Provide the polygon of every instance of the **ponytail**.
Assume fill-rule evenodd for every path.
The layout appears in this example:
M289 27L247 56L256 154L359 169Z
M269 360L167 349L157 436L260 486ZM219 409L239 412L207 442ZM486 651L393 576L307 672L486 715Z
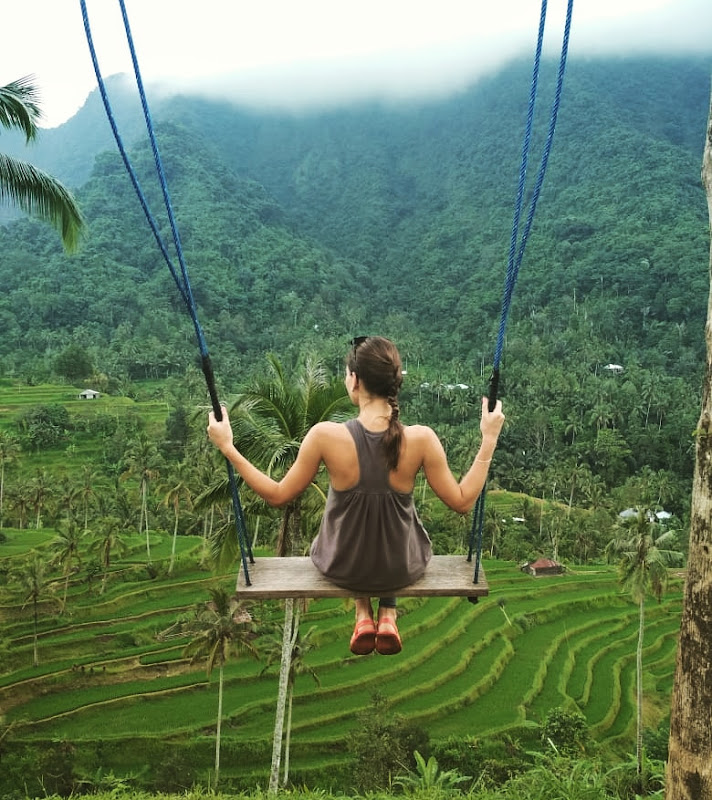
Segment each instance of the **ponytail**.
M402 384L402 369L401 358L395 345L390 340L380 337L362 336L351 340L352 348L347 357L346 363L349 371L357 375L369 393L385 398L391 409L388 427L384 434L383 444L386 463L389 470L395 470L398 466L401 446L403 438L403 426L399 419L400 412L398 400L398 394Z
M401 446L403 435L403 426L399 418L400 411L397 394L388 396L387 400L391 408L391 414L388 427L385 433L383 441L387 465L390 470L394 470L398 467Z

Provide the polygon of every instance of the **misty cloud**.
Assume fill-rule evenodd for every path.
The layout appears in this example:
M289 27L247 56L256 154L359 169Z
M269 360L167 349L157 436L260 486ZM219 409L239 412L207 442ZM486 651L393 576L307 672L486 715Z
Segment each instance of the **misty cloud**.
M155 86L164 94L186 92L263 109L302 111L366 101L405 101L447 95L463 89L517 57L531 57L535 48L536 23L526 30L521 21L511 29L476 35L427 47L399 47L386 52L356 53L341 57L324 57L237 70L218 76L163 79ZM575 3L569 57L695 54L712 55L712 2L708 0L648 1L638 10L635 4L611 4L608 16L600 17L601 3L597 2L596 17L590 4L597 0L579 0ZM557 56L561 45L565 4L550 5L545 50L546 56Z

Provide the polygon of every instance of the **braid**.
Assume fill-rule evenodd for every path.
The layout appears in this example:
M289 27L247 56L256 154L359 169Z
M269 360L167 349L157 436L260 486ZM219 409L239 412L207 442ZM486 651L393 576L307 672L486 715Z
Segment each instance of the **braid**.
M388 428L385 433L384 440L384 446L387 465L390 470L395 470L398 465L402 439L403 427L399 418L400 412L397 393L388 395L387 400L391 408L391 414Z

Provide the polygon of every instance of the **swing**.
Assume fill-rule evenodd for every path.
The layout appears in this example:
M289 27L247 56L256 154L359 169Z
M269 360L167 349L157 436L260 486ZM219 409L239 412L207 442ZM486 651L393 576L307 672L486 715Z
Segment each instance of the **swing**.
M209 353L198 317L142 80L124 1L119 2L139 93L179 265L175 268L127 154L117 127L95 51L85 0L80 0L85 33L103 104L118 148L147 220L193 323L201 358L201 366L215 416L221 421L222 415ZM546 16L547 0L542 0L540 19L522 154L500 321L488 393L489 410L493 411L497 399L500 365L509 308L549 158L558 112L568 49L573 0L567 0L567 11L554 101L552 107L548 133L521 238L519 232ZM242 568L238 571L237 594L244 599L324 598L358 597L358 593L332 584L316 568L309 557L253 557L232 465L226 458L226 462ZM466 597L473 603L490 592L481 564L482 539L486 486L474 508L467 556L433 555L423 577L410 585L395 590L399 597ZM473 577L472 566L473 556L475 563Z

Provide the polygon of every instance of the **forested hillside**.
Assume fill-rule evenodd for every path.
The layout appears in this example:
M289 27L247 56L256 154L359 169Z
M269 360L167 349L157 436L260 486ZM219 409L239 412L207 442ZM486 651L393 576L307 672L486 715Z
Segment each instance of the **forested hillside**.
M365 106L302 116L262 114L190 97L156 100L154 114L192 281L219 378L227 388L261 365L268 349L292 361L308 349L337 367L344 343L353 333L381 332L399 341L410 371L410 414L456 428L466 421L486 378L498 320L529 84L529 64L516 63L458 95L421 105ZM568 461L586 463L610 489L644 468L666 471L684 486L691 473L690 443L697 412L704 348L708 229L699 172L709 91L709 62L697 60L572 61L567 76L553 154L515 297L505 353L503 392L511 412L499 468L514 489L551 482L542 471ZM92 174L77 190L90 230L80 254L65 257L53 233L26 220L0 229L0 374L35 381L59 374L119 391L138 378L181 375L196 357L192 329L115 150L100 153L109 132L96 95L74 119L48 134L37 153L42 166L69 180ZM160 197L148 145L139 140L132 151L147 194L159 219ZM548 65L539 102L532 175L548 121L554 65ZM116 101L128 140L139 132L138 113L117 81ZM449 387L457 382L473 387L457 405ZM605 371L609 362L624 366L622 376Z

